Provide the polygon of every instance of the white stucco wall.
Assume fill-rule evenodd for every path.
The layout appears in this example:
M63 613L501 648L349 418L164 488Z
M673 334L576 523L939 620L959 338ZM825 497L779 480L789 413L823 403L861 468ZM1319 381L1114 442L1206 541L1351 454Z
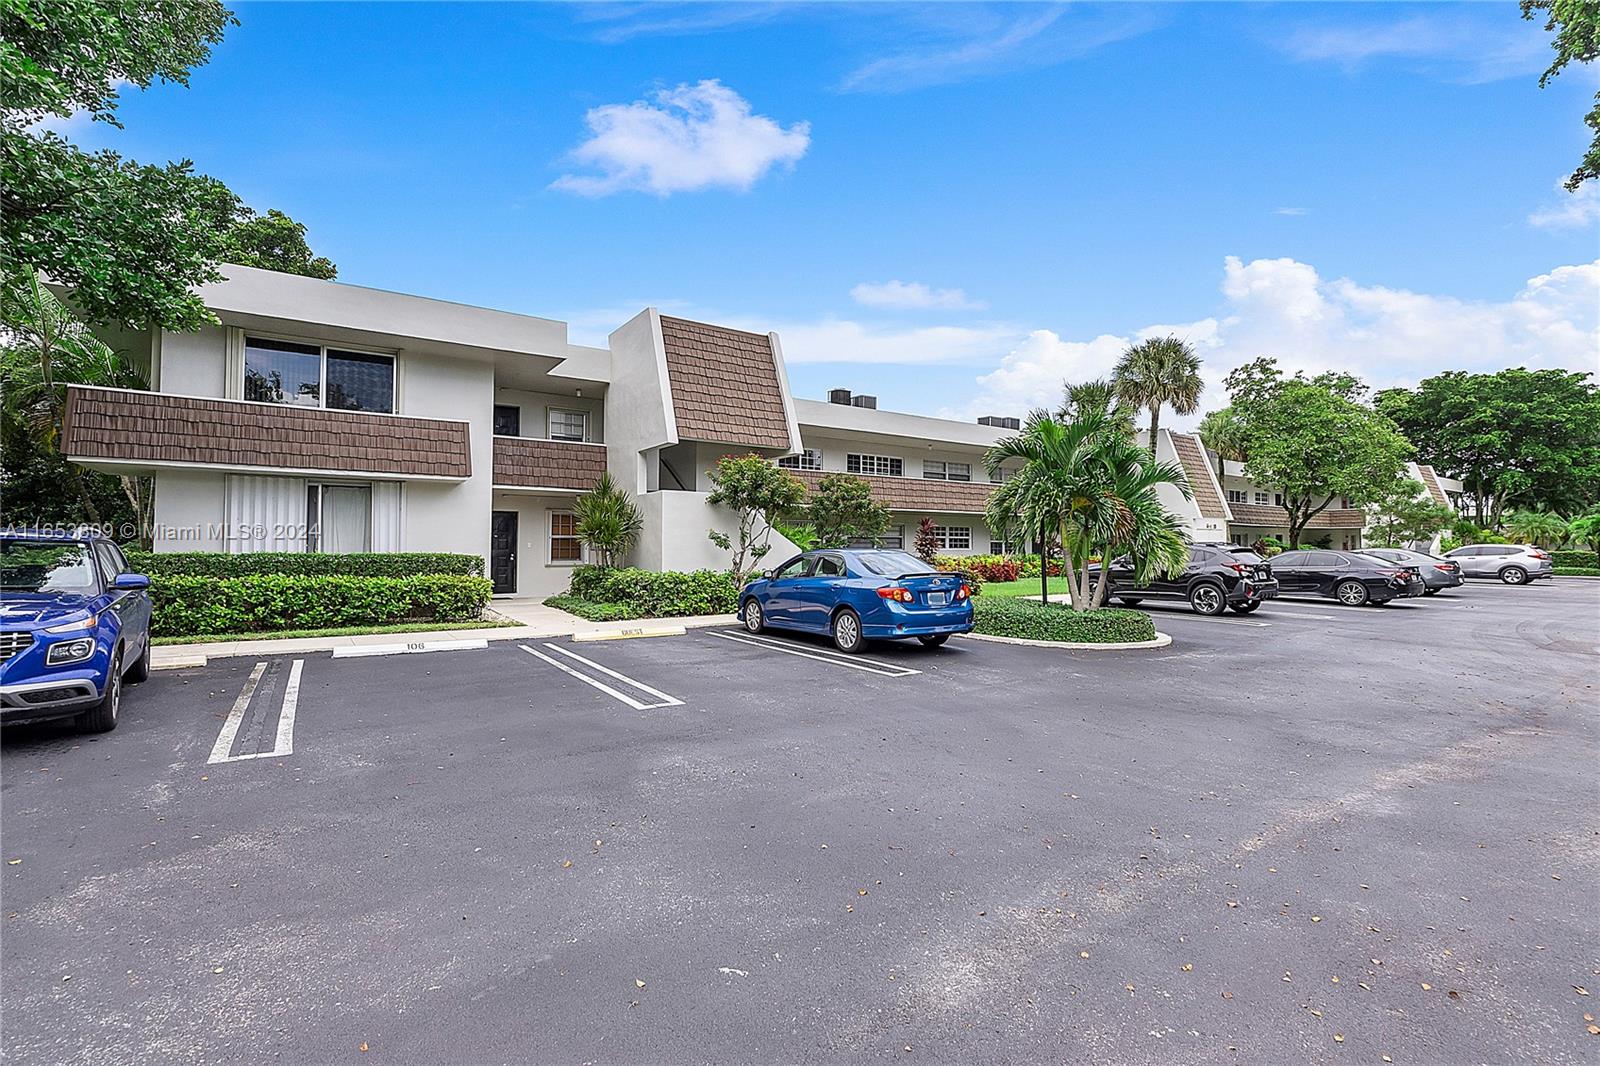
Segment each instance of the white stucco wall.
M469 421L472 477L463 482L408 481L403 521L402 548L408 551L442 551L478 554L487 559L489 553L493 455L492 442L493 366L488 362L443 355L416 347L399 353L403 368L402 414Z
M151 387L163 392L193 396L222 397L226 395L226 328L221 326L206 326L194 332L186 333L164 331L155 347Z
M570 511L574 496L544 496L496 491L493 495L492 511L512 511L518 514L517 575L517 588L514 594L519 597L542 597L560 594L568 589L573 564L551 562L549 555L549 525L551 511Z
M659 318L654 309L644 310L609 335L612 380L607 390L606 409L608 468L624 489L637 496L650 490L655 484L655 462L644 453L679 441L670 403Z
M198 470L187 471L167 470L157 476L154 504L154 549L161 552L186 551L225 551L223 526L226 519L226 475L221 471Z
M630 564L650 569L682 571L701 569L725 570L731 565L732 553L721 549L710 540L708 533L713 528L736 540L737 520L731 512L707 503L708 492L659 491L640 495L635 500L644 518L644 531L630 559ZM798 550L792 543L774 531L771 537L771 550L762 562L764 566L792 555Z
M517 388L496 387L493 404L517 406L520 410L520 432L523 437L548 439L548 412L550 408L584 411L588 414L588 440L596 443L605 441L603 399L587 396L580 398L569 395L565 396Z

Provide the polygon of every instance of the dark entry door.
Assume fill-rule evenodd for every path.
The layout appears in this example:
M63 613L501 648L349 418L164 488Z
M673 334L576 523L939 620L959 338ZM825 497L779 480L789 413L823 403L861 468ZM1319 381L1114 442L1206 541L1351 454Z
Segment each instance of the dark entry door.
M492 516L490 573L494 593L515 593L517 589L517 576L516 549L518 541L518 513L510 511L493 511Z

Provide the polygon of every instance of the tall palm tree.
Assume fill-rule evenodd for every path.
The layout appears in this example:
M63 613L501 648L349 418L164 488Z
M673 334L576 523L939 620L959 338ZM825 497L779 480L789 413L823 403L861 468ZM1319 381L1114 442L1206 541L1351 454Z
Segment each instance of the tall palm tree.
M1155 451L1161 407L1170 406L1177 415L1189 415L1197 412L1204 386L1200 373L1200 360L1190 345L1172 336L1148 339L1127 349L1114 370L1112 379L1119 397L1134 408L1146 408L1150 411L1149 448Z

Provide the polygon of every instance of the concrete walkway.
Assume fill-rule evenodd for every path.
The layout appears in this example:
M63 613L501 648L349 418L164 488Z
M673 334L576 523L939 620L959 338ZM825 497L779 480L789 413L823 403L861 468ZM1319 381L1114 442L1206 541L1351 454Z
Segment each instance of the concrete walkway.
M581 639L603 639L633 635L653 635L666 631L737 624L737 616L730 614L604 622L590 622L532 599L492 600L485 617L500 617L518 624L509 627L371 634L352 636L249 640L158 646L151 649L153 669L170 669L200 666L212 658L301 654L345 648L471 640L499 641L571 636Z

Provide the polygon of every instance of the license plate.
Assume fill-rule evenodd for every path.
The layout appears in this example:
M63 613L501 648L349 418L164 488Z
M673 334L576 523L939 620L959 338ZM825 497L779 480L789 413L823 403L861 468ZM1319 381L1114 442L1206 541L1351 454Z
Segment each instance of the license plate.
M927 595L927 601L930 606L942 606L947 604L949 595L947 592L929 592Z

